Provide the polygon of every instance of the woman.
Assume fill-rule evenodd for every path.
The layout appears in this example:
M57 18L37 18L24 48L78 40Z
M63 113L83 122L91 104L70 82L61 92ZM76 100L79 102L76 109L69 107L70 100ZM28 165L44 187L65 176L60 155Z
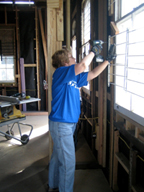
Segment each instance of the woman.
M89 53L80 63L76 64L74 59L69 51L65 49L57 51L52 57L52 66L56 69L53 75L52 84L52 110L49 116L49 129L54 143L53 147L53 151L51 159L49 166L49 191L54 191L65 192L73 192L74 177L75 169L75 150L73 138L73 134L75 130L80 114L80 97L79 88L83 86L87 85L88 81L93 79L97 77L107 66L112 59L114 59L113 55L109 55L108 59L106 60L100 65L95 68L89 72L83 72L91 63L96 54L97 56L103 47L94 46Z

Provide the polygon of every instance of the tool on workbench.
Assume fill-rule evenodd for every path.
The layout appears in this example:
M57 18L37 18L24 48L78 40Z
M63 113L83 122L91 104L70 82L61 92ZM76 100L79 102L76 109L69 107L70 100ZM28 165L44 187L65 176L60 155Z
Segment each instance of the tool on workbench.
M29 142L29 138L32 132L33 128L33 126L29 124L21 123L19 122L26 119L26 116L23 114L22 114L20 110L16 109L15 105L23 104L24 103L28 103L33 102L41 100L37 98L24 99L18 98L20 97L6 96L0 96L0 127L7 125L8 129L8 131L4 132L0 130L0 136L4 136L7 140L13 139L12 138L17 140L21 142L23 145L28 143ZM28 135L26 134L22 134L22 131L20 125L22 125L22 128L29 127L30 127L30 130ZM21 137L18 137L14 136L14 132L13 130L16 123L18 128L18 129L20 136Z
M25 98L26 96L27 95L23 92L21 93L17 93L13 95L12 96L12 97L16 97Z

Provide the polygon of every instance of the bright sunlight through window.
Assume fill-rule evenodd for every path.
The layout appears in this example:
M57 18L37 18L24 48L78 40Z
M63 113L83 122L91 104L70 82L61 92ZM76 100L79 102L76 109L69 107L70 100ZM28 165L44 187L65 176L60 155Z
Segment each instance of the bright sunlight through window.
M117 23L118 28L120 33L116 37L116 51L117 55L115 67L115 109L119 111L144 126L144 115L143 111L144 107L144 24L143 20L144 16L144 6L140 6L142 7ZM125 13L131 10L132 3L131 6L125 5ZM123 2L124 5L124 1Z

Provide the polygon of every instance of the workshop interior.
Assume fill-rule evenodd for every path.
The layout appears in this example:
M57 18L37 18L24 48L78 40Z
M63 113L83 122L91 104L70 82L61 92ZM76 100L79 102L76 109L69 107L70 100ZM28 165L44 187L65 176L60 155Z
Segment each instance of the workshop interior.
M76 156L76 172L74 188L74 192L113 192L144 192L144 186L144 80L144 0L30 0L0 0L0 149L1 153L0 164L0 192L19 192L42 192L46 190L48 165L52 152L52 140L49 134L48 123L48 115L51 110L52 91L51 93L52 76L55 71L51 64L51 56L58 50L64 47L71 48L73 57L75 57L78 64L90 51L93 45L98 45L102 47L101 53L94 58L90 66L86 71L91 70L102 63L107 57L109 48L115 53L116 59L110 63L106 69L95 79L90 81L87 86L81 88L81 114L79 119L74 137Z

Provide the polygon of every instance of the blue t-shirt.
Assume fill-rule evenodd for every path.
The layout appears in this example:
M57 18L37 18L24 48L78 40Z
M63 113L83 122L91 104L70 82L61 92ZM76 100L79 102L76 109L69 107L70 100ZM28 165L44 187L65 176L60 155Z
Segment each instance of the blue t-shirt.
M72 65L70 66L66 66L57 68L53 75L52 84L52 110L49 116L49 119L53 121L60 122L73 123L77 123L80 115L80 93L79 88L85 85L87 85L88 82L87 81L88 72L84 72L76 76L74 66L76 65Z

